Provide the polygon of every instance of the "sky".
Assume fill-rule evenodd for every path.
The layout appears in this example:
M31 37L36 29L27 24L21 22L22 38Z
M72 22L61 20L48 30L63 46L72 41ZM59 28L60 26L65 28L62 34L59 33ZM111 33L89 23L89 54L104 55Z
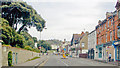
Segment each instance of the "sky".
M33 27L29 29L29 33L34 37L38 37L37 38L42 40L57 39L62 40L67 39L65 40L70 41L72 39L72 35L75 34L79 34L83 31L88 31L90 32L94 30L96 25L97 25L99 20L104 20L106 17L106 12L111 12L115 11L115 7L117 0L23 0L28 4L32 6L37 12L37 13L41 15L42 17L46 22L46 28L48 29L44 29L41 33L41 38L40 36L40 32L36 32L38 31L34 28Z

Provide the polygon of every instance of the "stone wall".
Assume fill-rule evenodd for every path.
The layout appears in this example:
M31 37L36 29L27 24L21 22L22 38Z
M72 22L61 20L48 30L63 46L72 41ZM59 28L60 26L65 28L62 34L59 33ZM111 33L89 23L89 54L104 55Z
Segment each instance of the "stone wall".
M2 67L2 45L0 41L0 68Z
M9 51L12 51L13 56L12 54L13 57L12 60L13 58L13 63L12 64L14 65L19 64L25 62L29 59L33 58L40 55L39 54L39 53L34 52L26 50L19 48L12 47L6 46L2 46L2 66L8 66L8 55Z

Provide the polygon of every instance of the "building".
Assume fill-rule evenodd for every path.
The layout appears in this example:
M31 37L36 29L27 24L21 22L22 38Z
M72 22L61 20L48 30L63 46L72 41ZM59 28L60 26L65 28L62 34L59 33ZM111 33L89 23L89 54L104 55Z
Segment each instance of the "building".
M80 52L80 54L87 54L88 52L88 36L89 32L84 32L86 33L82 32L81 35L80 39L79 40L79 47L78 45Z
M79 44L79 40L81 36L81 34L73 34L71 42L71 45L69 51L71 52L69 52L71 56L79 56L78 48L77 47Z
M88 34L88 58L93 59L95 58L96 50L96 31L94 30Z
M57 45L51 45L52 49L53 50L57 50L58 46L57 48Z
M119 41L120 33L120 29L119 31L120 27L120 1L118 1L115 7L117 9L113 12L108 12L106 13L106 17L103 21L99 21L97 26L96 27L96 31L97 37L96 35L97 40L97 44L96 49L97 53L96 51L97 54L96 55L98 60L103 60L108 61L108 56L111 52L112 56L111 59L114 61L120 60L120 53L119 55L120 51L120 45L119 47L120 43L120 39Z

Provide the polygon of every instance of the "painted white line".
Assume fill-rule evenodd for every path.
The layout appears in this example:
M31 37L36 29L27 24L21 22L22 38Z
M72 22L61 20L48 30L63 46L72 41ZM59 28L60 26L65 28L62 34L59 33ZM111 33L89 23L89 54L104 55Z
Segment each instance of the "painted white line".
M65 66L69 66L69 65L61 60L58 60L65 64Z

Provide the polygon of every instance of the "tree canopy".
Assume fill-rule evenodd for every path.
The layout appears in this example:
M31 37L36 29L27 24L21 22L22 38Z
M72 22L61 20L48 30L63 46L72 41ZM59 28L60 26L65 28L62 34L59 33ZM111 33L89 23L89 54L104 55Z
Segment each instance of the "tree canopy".
M2 18L6 19L9 23L10 26L16 30L17 28L18 23L22 24L23 25L19 28L18 32L20 35L20 33L24 28L28 29L25 27L29 27L29 28L33 26L37 28L36 29L39 31L42 31L45 26L45 20L35 11L36 10L31 7L31 6L24 2L2 2L1 8L2 10Z

